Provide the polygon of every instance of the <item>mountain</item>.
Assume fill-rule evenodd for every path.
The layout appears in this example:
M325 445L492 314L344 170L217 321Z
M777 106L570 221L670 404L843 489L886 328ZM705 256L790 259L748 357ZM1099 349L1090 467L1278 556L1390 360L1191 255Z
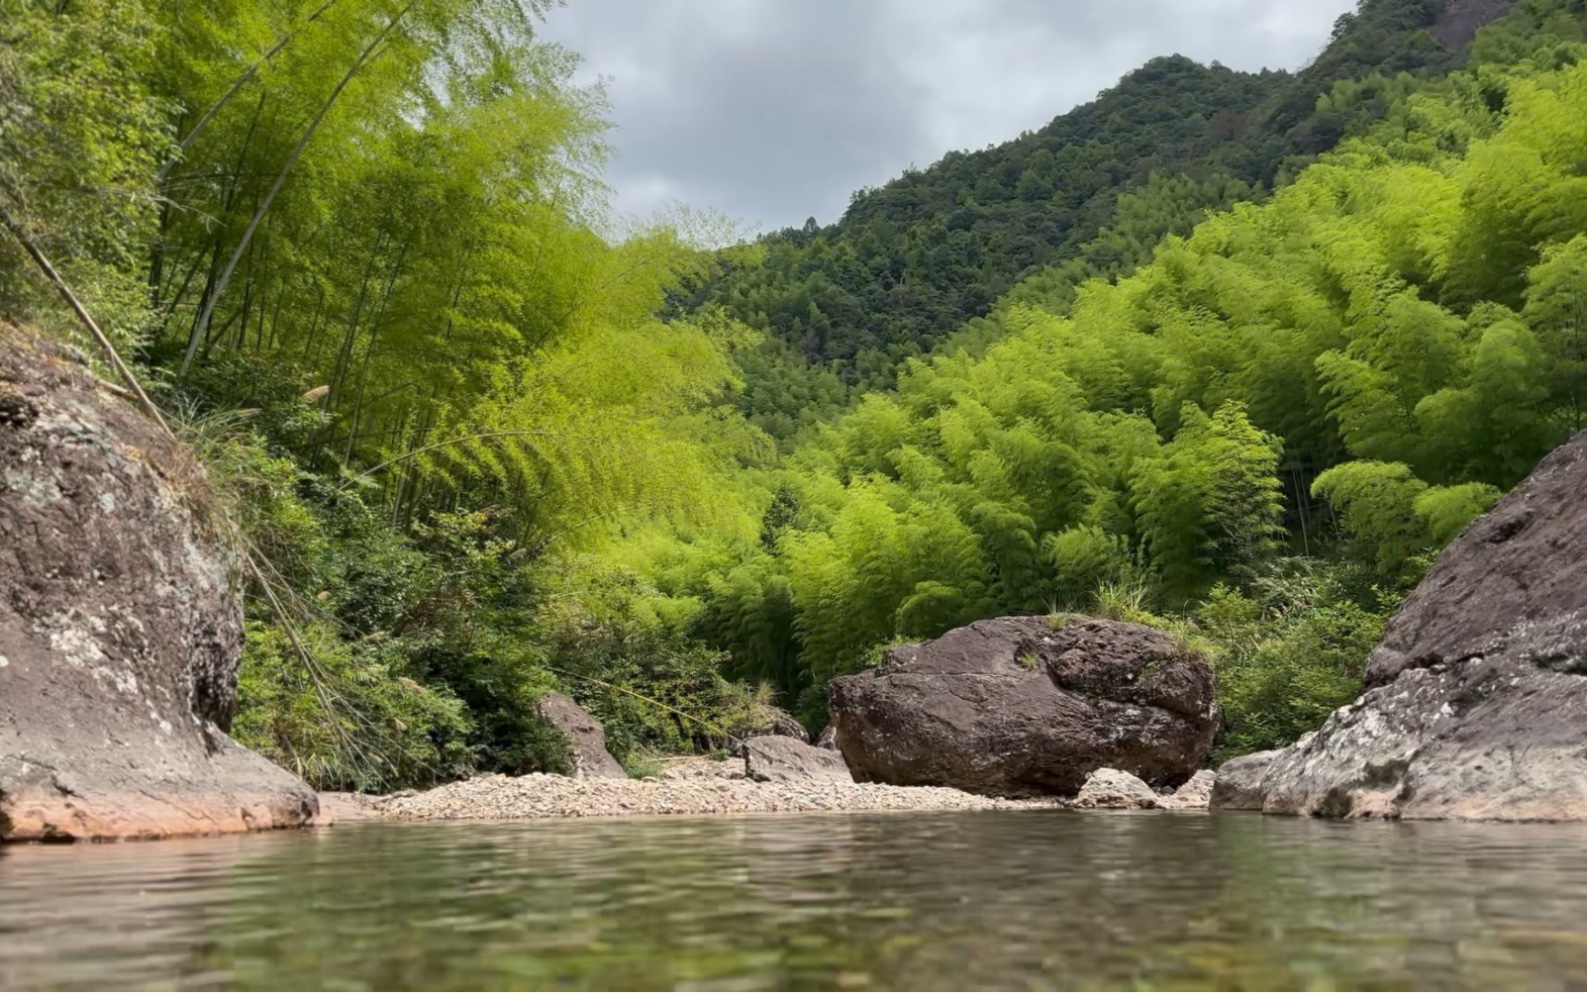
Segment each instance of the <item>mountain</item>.
M822 228L814 220L761 238L758 261L746 264L741 253L726 257L711 276L693 285L686 307L721 307L729 315L769 334L771 344L743 360L749 385L740 404L752 421L785 438L829 407L840 407L853 388L887 388L906 359L930 352L969 320L986 315L1000 297L1028 276L1084 258L1076 275L1125 271L1144 260L1164 233L1186 233L1205 213L1280 185L1304 163L1386 113L1395 95L1407 91L1418 77L1441 75L1460 65L1477 29L1511 12L1515 0L1363 0L1356 12L1341 17L1323 53L1299 72L1245 73L1176 56L1154 59L1091 102L1009 142L978 151L951 152L933 165L855 194L841 221ZM1121 204L1134 203L1135 214L1121 217Z

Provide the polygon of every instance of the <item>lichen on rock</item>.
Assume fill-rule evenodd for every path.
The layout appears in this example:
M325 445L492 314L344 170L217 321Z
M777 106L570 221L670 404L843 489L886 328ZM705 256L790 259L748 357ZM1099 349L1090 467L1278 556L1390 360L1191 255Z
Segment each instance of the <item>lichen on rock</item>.
M317 809L314 793L297 778L235 744L226 734L235 711L236 677L242 646L242 615L231 555L205 515L203 474L192 458L127 403L104 390L89 370L61 349L12 329L0 328L0 660L0 840L151 837L260 829L305 824Z

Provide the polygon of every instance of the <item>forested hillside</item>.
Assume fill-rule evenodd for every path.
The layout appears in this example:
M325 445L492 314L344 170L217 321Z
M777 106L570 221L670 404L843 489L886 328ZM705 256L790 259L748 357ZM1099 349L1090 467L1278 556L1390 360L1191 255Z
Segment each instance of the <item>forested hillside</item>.
M1474 69L1416 86L1364 135L1323 158L1263 205L1243 204L1162 245L1137 275L1083 284L1073 304L1049 305L1029 284L1009 296L982 345L906 366L896 393L872 394L791 454L763 518L759 549L696 540L655 551L645 567L673 602L698 602L692 630L728 652L739 677L771 680L815 722L825 679L866 664L878 642L931 637L956 624L1001 613L1080 608L1142 618L1157 611L1220 645L1230 722L1224 747L1260 747L1292 739L1352 695L1380 624L1440 546L1580 425L1580 257L1587 220L1579 208L1584 21L1579 5L1531 2L1474 43Z
M1261 196L1350 132L1377 118L1419 79L1439 76L1461 63L1475 27L1507 11L1509 2L1455 3L1447 11L1444 0L1369 0L1339 22L1325 51L1300 72L1243 73L1174 56L1154 60L1090 102L1008 143L978 151L958 152L876 188L856 192L842 219L824 228L811 221L762 238L763 259L747 266L736 252L691 297L695 306L720 306L732 317L769 333L772 340L744 362L749 385L740 403L752 420L778 437L790 437L821 408L841 407L856 390L891 387L903 360L930 352L967 321L982 316L1023 277L1068 263L1066 288L1088 276L1117 274L1142 262L1165 234L1185 234L1207 211Z
M1208 645L1223 681L1226 754L1290 741L1354 693L1380 625L1438 548L1582 423L1587 357L1587 12L1580 0L1528 0L1469 40L1501 4L1367 1L1307 71L1253 77L1164 58L1052 127L860 194L841 224L714 254L666 224L605 238L603 95L573 84L576 56L536 39L537 10L506 0L313 0L309 4L0 0L0 316L95 348L62 285L101 323L171 420L211 467L216 523L235 536L250 599L238 738L321 785L376 789L494 770L561 769L563 745L533 714L538 696L560 687L601 716L614 751L639 771L651 750L714 748L765 721L774 700L819 728L828 678L869 664L881 646L996 614L1074 610L1146 620Z

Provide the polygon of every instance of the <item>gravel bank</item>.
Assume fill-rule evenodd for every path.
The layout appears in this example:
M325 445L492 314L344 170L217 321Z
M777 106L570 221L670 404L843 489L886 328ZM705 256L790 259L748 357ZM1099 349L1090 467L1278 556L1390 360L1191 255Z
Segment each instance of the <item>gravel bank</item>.
M385 818L422 820L508 819L769 813L786 812L972 810L1050 808L1064 805L1056 800L1003 800L972 795L954 789L826 782L760 783L722 775L664 779L626 780L574 779L550 775L535 774L514 778L495 774L447 785L418 794L381 798L372 805Z

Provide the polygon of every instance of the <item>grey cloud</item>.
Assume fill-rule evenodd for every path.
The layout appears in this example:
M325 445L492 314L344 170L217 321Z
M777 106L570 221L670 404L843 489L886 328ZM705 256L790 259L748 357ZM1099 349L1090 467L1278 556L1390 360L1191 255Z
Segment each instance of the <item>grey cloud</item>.
M573 0L549 16L544 34L585 56L585 79L606 78L613 107L619 156L609 174L621 212L645 215L674 201L715 209L769 229L838 217L852 189L885 181L910 165L925 166L951 149L980 147L1014 137L1091 98L1152 56L1177 53L1242 69L1297 68L1320 49L1333 22L1353 0L736 0Z

